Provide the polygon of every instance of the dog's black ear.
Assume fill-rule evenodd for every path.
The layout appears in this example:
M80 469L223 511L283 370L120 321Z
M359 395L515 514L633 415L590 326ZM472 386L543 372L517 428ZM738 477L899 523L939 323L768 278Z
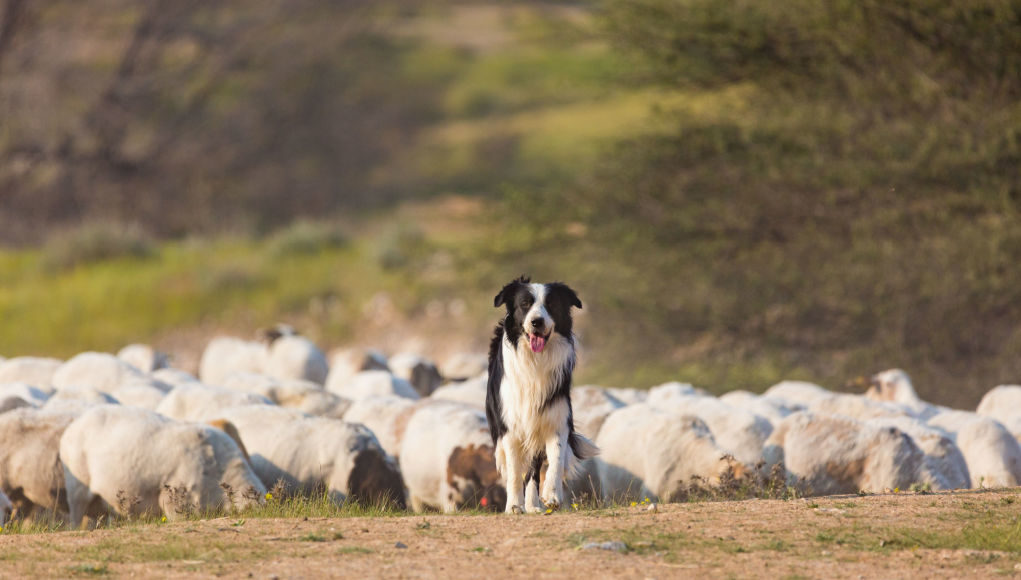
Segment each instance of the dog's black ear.
M582 308L582 304L575 291L565 284L557 282L549 285L550 292L554 295L557 295L571 305L580 309Z
M503 288L494 298L494 307L498 307L504 304L509 304L519 287L530 282L530 278L523 275L507 284Z

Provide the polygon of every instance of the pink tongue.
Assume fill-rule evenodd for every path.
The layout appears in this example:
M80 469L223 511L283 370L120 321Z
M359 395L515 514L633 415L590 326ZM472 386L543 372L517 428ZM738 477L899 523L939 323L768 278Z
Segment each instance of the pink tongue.
M533 352L538 353L544 349L546 341L545 337L533 335L529 335L530 347Z

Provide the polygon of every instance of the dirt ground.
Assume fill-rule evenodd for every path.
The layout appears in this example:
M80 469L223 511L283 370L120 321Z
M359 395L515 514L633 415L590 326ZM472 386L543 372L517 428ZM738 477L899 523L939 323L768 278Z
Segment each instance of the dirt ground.
M415 515L366 518L252 519L228 518L160 524L132 524L86 532L0 534L0 577L80 577L84 576L309 578L334 577L461 578L465 577L636 578L701 577L852 578L1021 577L1021 488L1008 490L930 494L895 494L779 500L679 504L561 512L550 516L456 515Z

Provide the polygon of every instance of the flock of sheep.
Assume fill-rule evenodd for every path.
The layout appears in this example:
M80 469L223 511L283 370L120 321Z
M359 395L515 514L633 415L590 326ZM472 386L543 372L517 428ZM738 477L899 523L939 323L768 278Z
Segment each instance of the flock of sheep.
M400 355L387 359L375 351L343 348L326 356L313 342L280 325L256 341L215 337L203 352L197 377L169 366L167 357L144 345L130 345L117 354L85 352L66 361L34 357L0 358L0 527L10 517L54 516L76 526L114 516L163 515L170 519L207 510L240 509L267 501L267 490L296 494L325 494L338 504L351 499L414 509L502 508L506 495L497 472L485 414L486 356L462 354L440 368L422 356ZM603 453L575 467L567 481L571 495L604 502L681 500L693 481L709 486L781 473L785 484L814 495L920 488L933 490L1014 486L1021 482L1021 386L999 386L986 394L976 412L949 409L919 400L905 372L892 370L877 374L865 395L834 393L811 383L784 381L758 395L735 390L717 398L687 384L669 383L646 390L577 386L571 390L576 429L596 442Z

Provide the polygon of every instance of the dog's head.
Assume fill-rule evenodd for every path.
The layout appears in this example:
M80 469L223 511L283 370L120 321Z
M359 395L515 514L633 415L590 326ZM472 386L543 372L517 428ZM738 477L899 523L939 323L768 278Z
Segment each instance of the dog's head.
M506 285L494 298L494 307L506 306L507 313L504 323L504 328L510 342L516 346L518 339L524 336L533 352L538 353L543 351L554 331L569 339L572 335L571 307L581 308L582 304L574 290L565 284L557 282L544 284L530 283L530 279L523 276Z

